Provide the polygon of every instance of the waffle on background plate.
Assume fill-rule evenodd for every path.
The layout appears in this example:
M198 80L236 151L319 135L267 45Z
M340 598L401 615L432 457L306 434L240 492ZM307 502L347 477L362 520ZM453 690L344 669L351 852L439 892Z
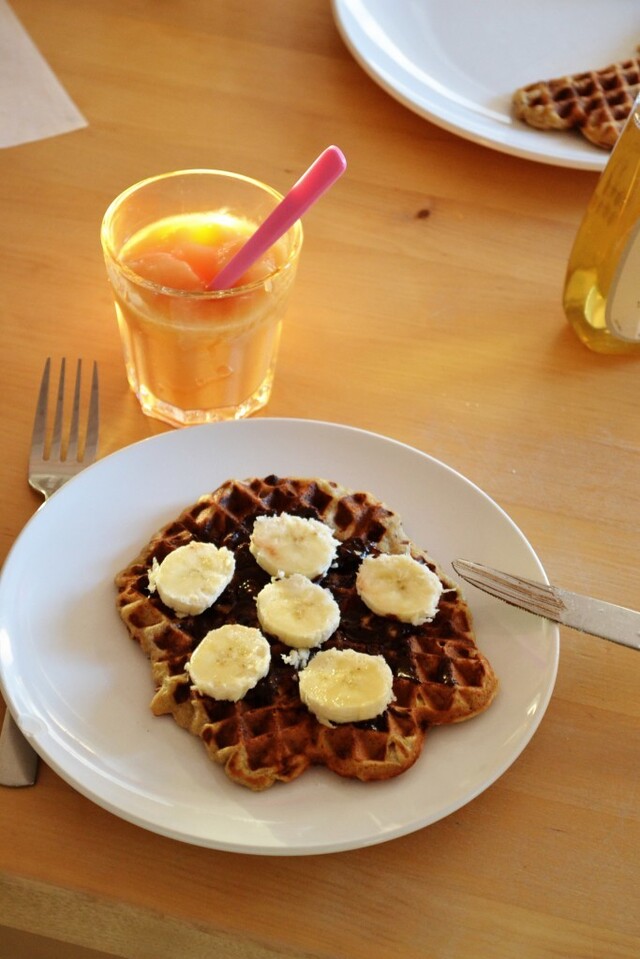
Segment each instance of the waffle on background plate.
M613 148L629 115L635 99L640 90L640 59L636 57L611 64L604 68L537 82L518 89L513 96L513 107L516 116L531 126L543 130L561 130L578 129L583 136L596 146L609 150Z
M367 492L353 492L327 480L271 477L229 481L201 499L155 535L137 558L116 576L118 610L132 637L150 658L156 691L150 707L155 715L171 714L178 724L201 738L210 757L222 765L229 778L256 791L294 779L312 765L323 764L340 775L367 781L388 779L405 771L418 759L429 726L466 720L489 706L498 684L490 664L476 647L469 610L458 590L428 555L406 539L399 516ZM259 628L254 598L271 577L259 567L248 549L255 516L285 512L326 522L340 544L335 562L320 583L332 591L341 611L340 627L322 648L349 648L383 655L393 671L395 700L377 719L328 727L319 723L298 697L298 670L282 659L291 649L269 635L272 652L270 672L238 702L217 701L192 688L185 666L194 648L208 631L231 621ZM415 627L370 613L355 589L356 572L364 554L409 552L436 572L446 586L434 621ZM159 563L170 551L193 540L209 541L234 551L237 567L232 581L213 606L200 615L181 618L148 591L148 572L155 557Z

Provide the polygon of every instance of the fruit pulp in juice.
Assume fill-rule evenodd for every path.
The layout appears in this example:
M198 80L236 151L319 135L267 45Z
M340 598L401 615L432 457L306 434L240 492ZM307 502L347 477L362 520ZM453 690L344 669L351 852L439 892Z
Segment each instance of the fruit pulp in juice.
M289 239L285 236L245 273L232 291L207 292L208 284L257 228L256 222L222 211L178 215L155 222L134 234L119 251L119 268L114 265L110 270L129 381L145 410L170 422L191 423L248 415L268 400L287 293L293 279L294 264L282 270L287 260Z

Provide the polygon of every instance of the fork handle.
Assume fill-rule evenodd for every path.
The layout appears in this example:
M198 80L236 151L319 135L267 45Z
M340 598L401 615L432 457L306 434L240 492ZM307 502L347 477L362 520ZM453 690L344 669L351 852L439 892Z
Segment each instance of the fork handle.
M20 731L7 706L0 736L0 785L12 787L30 786L36 782L38 764L38 755Z

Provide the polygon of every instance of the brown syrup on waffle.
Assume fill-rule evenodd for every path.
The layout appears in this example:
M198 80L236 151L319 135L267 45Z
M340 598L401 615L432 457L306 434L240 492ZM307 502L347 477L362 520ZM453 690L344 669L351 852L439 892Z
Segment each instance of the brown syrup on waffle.
M156 715L171 714L180 725L201 738L211 758L222 765L230 778L254 790L293 780L311 765L322 764L341 775L366 781L388 779L408 769L418 759L429 726L465 720L489 706L498 684L490 664L476 646L469 612L458 590L427 555L407 540L398 515L367 493L350 491L326 480L270 477L264 479L232 480L198 502L157 533L133 563L116 576L118 610L132 637L137 640L151 661L156 690L151 706ZM327 726L320 724L299 699L297 669L282 659L292 651L273 636L267 636L273 650L268 675L236 703L215 700L193 689L184 665L207 631L233 622L258 627L255 598L270 578L248 551L255 516L285 512L317 519L329 525L340 542L336 560L321 583L331 590L341 610L341 625L322 648L348 648L383 655L394 673L394 700L383 714L371 721ZM416 627L371 613L359 598L355 586L356 571L364 555L381 552L408 552L435 571L446 586L433 622ZM237 562L234 578L215 604L199 616L179 617L148 589L148 572L154 558L159 562L172 550L192 540L209 541L233 550Z
M640 59L632 58L621 62L612 64L600 70L589 71L531 84L516 91L513 97L514 114L534 128L547 130L558 130L577 129L593 144L604 149L613 149L640 89Z

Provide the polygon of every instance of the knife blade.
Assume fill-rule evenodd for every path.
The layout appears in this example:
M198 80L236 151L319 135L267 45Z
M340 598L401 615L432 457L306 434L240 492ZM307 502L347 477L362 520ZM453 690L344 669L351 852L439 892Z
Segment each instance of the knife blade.
M557 587L516 576L467 560L457 559L451 563L457 574L471 584L509 604L573 629L629 647L640 650L640 612L579 594Z

